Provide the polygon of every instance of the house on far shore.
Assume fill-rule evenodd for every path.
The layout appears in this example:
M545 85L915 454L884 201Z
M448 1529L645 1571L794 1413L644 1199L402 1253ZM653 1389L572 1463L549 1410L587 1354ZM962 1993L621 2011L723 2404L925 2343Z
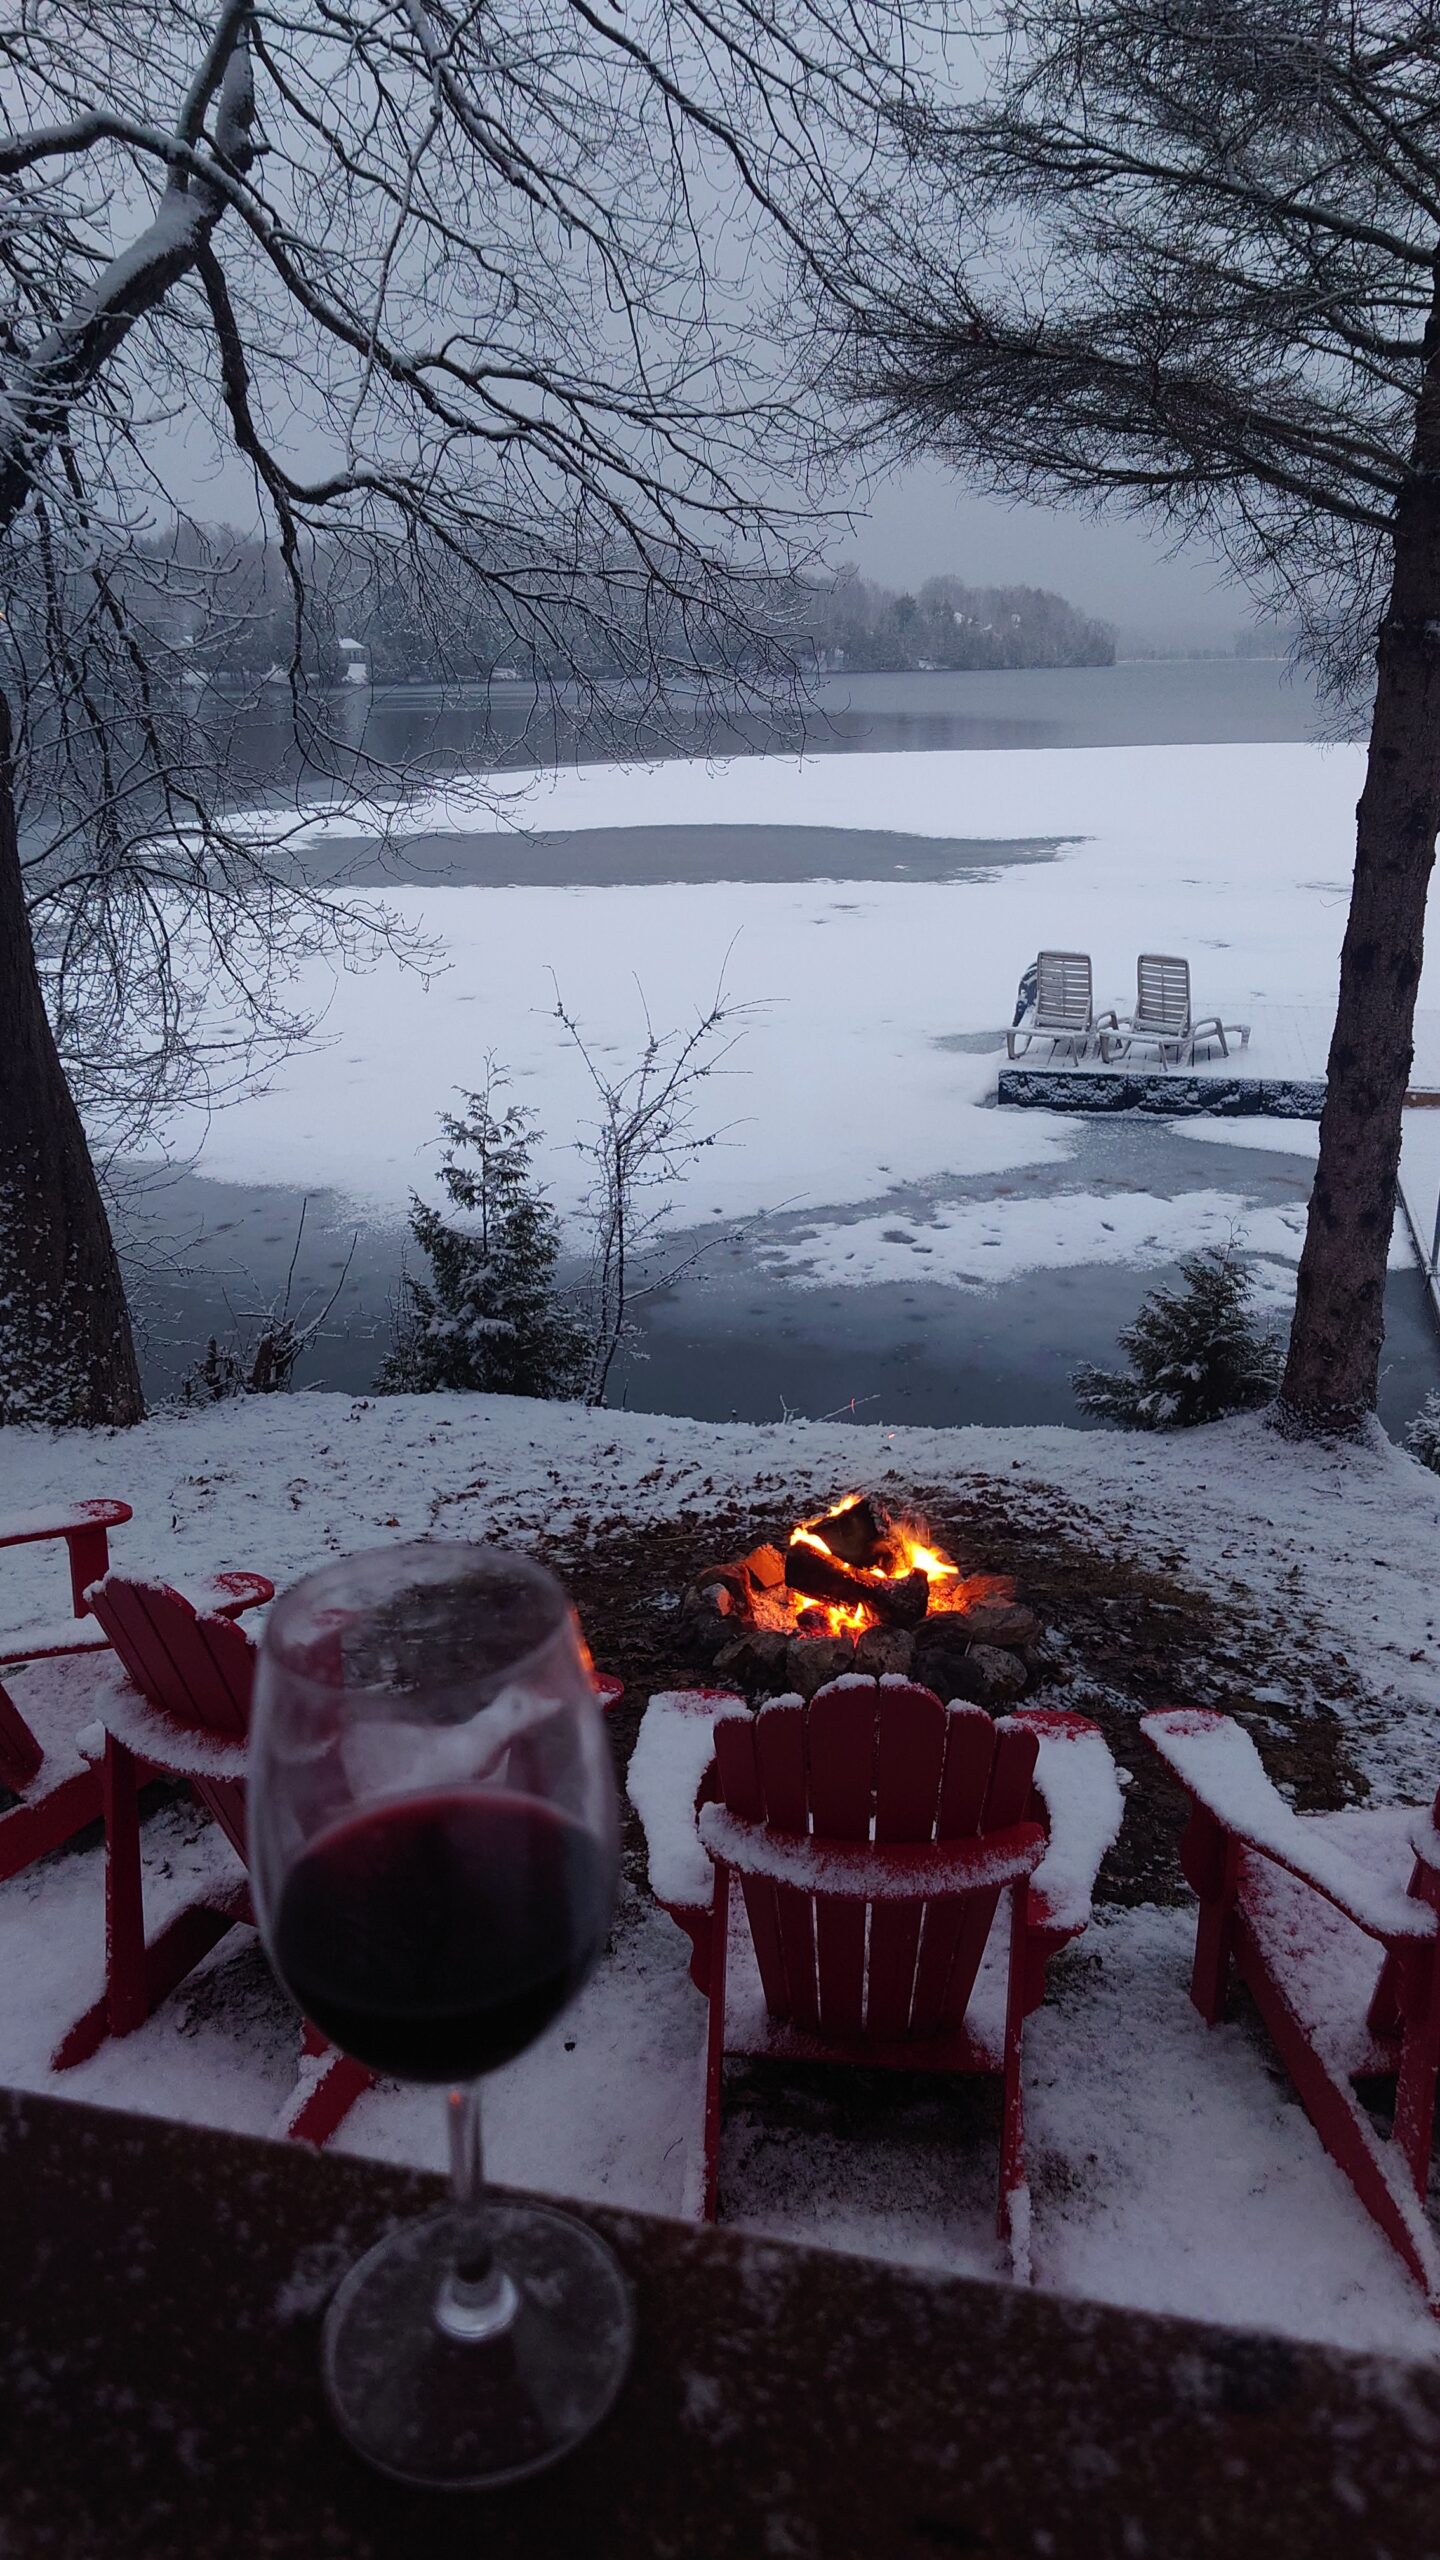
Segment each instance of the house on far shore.
M343 682L352 685L366 686L370 682L366 645L355 637L338 637L336 645L343 664Z

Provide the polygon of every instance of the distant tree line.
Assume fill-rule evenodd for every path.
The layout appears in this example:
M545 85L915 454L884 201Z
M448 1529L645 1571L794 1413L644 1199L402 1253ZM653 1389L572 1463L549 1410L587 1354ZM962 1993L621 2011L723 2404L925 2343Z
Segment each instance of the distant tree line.
M310 608L300 640L302 673L312 685L343 682L349 642L359 642L372 683L483 682L502 670L554 682L579 671L603 681L652 670L666 603L640 579L578 579L526 628L496 600L497 585L477 574L471 586L446 569L447 614L435 614L436 577L421 545L376 579L349 549L317 542L305 563ZM896 592L846 567L824 584L811 577L757 582L749 650L732 627L687 636L686 647L721 672L728 663L752 673L784 652L801 668L856 670L987 669L1114 664L1115 632L1049 591L1033 587L971 587L955 576L936 576L913 592ZM172 664L204 678L255 681L291 667L296 638L289 578L277 543L226 528L183 525L169 543L137 544L126 571L131 609Z
M1028 586L971 588L952 575L932 577L914 593L895 593L846 567L828 587L808 597L804 616L815 652L833 666L837 651L844 666L852 670L979 669L1112 665L1116 659L1115 631L1084 615L1056 593Z

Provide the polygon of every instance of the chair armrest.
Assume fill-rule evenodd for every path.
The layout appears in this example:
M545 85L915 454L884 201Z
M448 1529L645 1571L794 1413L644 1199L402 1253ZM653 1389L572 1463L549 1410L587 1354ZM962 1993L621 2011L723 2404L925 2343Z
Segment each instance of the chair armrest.
M1032 1783L1047 1816L1048 1836L1044 1856L1031 1877L1028 1924L1069 1937L1080 1934L1090 1919L1100 1866L1123 1824L1124 1802L1113 1757L1098 1727L1090 1719L1067 1710L1020 1708L1011 1719L1036 1733L1039 1747Z
M1293 1812L1266 1774L1253 1741L1232 1718L1205 1709L1155 1711L1141 1719L1141 1731L1193 1799L1226 1834L1301 1879L1371 1937L1425 1939L1436 1934L1436 1912L1398 1886L1389 1887L1315 1825Z
M645 1833L650 1888L657 1901L671 1909L709 1909L713 1894L713 1875L696 1829L697 1802L714 1758L713 1728L718 1715L727 1710L749 1713L734 1692L700 1689L656 1694L646 1706L626 1775L626 1791Z
M109 1529L133 1518L132 1506L116 1498L95 1498L58 1509L39 1509L27 1513L0 1515L0 1547L73 1537L98 1528Z
M822 1840L806 1834L786 1834L746 1820L717 1802L703 1805L698 1816L699 1839L708 1855L746 1877L762 1878L827 1899L906 1902L959 1899L1031 1876L1045 1850L1045 1833L1039 1823L1023 1822L989 1834L958 1841L883 1844Z

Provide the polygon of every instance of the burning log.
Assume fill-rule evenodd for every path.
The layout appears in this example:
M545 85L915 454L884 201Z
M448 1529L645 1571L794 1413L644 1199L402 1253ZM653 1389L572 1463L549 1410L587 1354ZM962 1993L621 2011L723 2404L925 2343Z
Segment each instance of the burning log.
M786 1557L786 1586L810 1599L847 1610L862 1606L883 1626L913 1629L925 1617L929 1602L929 1582L923 1571L916 1570L902 1579L888 1582L871 1579L804 1541L791 1545Z
M895 1551L890 1543L890 1522L869 1497L862 1496L841 1510L810 1524L812 1532L838 1561L855 1568L872 1568L879 1564L887 1566Z

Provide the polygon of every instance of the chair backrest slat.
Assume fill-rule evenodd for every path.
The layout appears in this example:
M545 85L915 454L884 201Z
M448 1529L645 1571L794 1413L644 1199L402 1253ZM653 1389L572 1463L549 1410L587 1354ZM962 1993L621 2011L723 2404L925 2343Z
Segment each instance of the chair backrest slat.
M1190 970L1186 958L1145 952L1137 960L1137 993L1134 1026L1183 1032L1188 1028L1191 1016Z
M183 1689L168 1646L154 1624L153 1612L144 1603L159 1595L178 1601L180 1595L152 1588L149 1592L117 1574L106 1577L91 1589L91 1609L129 1675L150 1701L172 1715L183 1712Z
M800 1700L774 1702L756 1718L757 1757L766 1821L770 1828L791 1834L803 1834L809 1829L805 1745L805 1710ZM820 2027L813 1898L799 1887L778 1883L773 1886L775 1914L784 1963L788 2014L798 2023L815 2030Z
M921 1687L882 1691L877 1720L875 1835L877 1842L928 1841L935 1838L947 1741L947 1711L938 1698ZM871 1909L867 2022L872 2037L900 2039L909 2033L925 1904L873 1905Z
M239 1779L214 1780L193 1775L189 1781L195 1793L230 1841L244 1865L248 1866L248 1843L246 1827L246 1789L244 1781Z
M246 1631L229 1619L198 1614L184 1597L167 1586L136 1582L112 1573L92 1588L91 1607L124 1668L152 1705L189 1730L242 1740L248 1732L256 1650Z
M992 1758L980 1828L982 1835L1010 1828L1024 1819L1029 1807L1039 1742L1034 1730L1006 1718L994 1725ZM978 1896L962 1912L941 2005L942 2019L958 2025L966 2016L999 1897L993 1892Z
M1009 1718L998 1720L994 1728L994 1749L990 1777L980 1829L984 1833L1005 1829L1024 1820L1028 1808L1038 1752L1038 1736L1032 1728Z
M954 1840L971 1836L979 1832L988 1787L994 1748L994 1722L982 1707L955 1705L949 1711L945 1766L942 1782L937 1837Z
M1009 1828L1028 1812L1037 1747L1036 1735L1020 1724L994 1723L978 1706L949 1707L919 1685L851 1680L824 1687L810 1704L778 1700L751 1718L742 1709L720 1716L715 1727L718 1788L731 1813L779 1832L839 1842L927 1843ZM998 1899L998 1889L931 1903L920 1885L913 1900L822 1894L760 1875L743 1875L742 1886L766 1999L773 2016L838 2037L890 2041L933 2030L964 2015Z
M867 1686L839 1685L817 1694L806 1716L806 1772L810 1820L816 1837L857 1842L870 1837L875 1790L876 1718L873 1695ZM866 1905L860 1901L813 1903L819 2022L824 2033L847 2037L863 2032L865 2013Z
M995 1750L995 1725L980 1706L955 1704L948 1710L946 1754L936 1837L953 1841L978 1835L989 1791ZM954 2011L951 1993L956 1977L956 1958L971 1915L955 1904L928 1908L917 1962L911 2014L911 2032L921 2034L935 2032ZM993 1914L993 1900L982 1913L973 1963L962 1968L958 1981L964 1984L964 2012ZM967 1949L978 1930L972 1926L966 1939Z
M1088 1028L1093 1016L1092 964L1088 953L1046 950L1037 955L1036 1027L1055 1025L1078 1030Z
M721 1799L731 1810L750 1822L761 1822L765 1817L757 1742L758 1720L741 1707L720 1714L715 1720L716 1773ZM746 1876L741 1880L744 1902L767 2006L776 2016L790 2015L790 1997L775 1885L767 1878Z

